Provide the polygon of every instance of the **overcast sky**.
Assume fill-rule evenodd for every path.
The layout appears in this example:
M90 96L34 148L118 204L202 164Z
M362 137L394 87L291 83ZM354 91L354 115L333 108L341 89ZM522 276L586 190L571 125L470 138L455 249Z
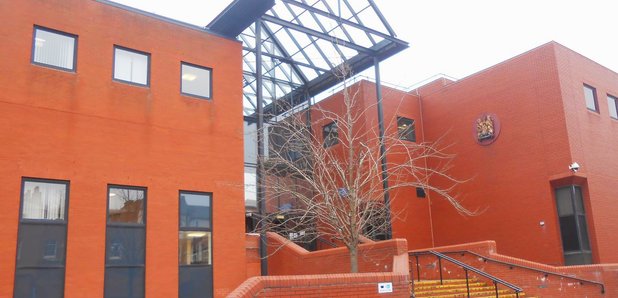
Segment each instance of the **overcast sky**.
M445 0L374 0L400 38L410 43L410 48L389 59L381 64L382 81L407 87L438 74L444 74L457 78L462 78L552 40L556 41L613 70L618 72L618 0ZM114 0L117 2L200 26L204 26L231 1L225 0Z

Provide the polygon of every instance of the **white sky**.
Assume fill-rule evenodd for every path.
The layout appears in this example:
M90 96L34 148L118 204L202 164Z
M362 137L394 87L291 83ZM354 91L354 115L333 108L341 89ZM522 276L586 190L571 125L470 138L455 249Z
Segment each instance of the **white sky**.
M613 0L422 0L374 0L396 32L399 38L410 43L410 48L390 58L381 64L382 81L406 87L441 73L457 78L464 77L552 40L556 41L613 70L618 72L618 0ZM117 2L193 24L204 26L231 1L225 0L114 0Z

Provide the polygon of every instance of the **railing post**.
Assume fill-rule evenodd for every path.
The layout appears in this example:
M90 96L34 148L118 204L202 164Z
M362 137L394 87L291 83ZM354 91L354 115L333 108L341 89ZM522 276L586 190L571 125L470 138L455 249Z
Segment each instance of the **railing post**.
M443 284L443 278L442 271L441 258L442 257L438 256L439 272L440 278L440 282L442 286Z
M495 287L495 291L496 297L499 297L498 290L498 285L496 281L493 281Z
M470 297L470 289L469 285L468 270L465 268L464 268L466 280L467 296L468 297Z
M519 298L519 291L515 291L516 297L517 298Z
M417 255L415 255L416 263L417 275L417 279L420 283L420 269L419 256Z

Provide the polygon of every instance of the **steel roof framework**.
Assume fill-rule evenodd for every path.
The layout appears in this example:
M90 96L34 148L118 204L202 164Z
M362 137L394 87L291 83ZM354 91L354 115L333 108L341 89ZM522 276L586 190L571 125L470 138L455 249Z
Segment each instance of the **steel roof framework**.
M380 61L408 47L407 42L399 40L373 0L278 0L278 4L274 5L237 36L243 43L243 60L244 116L256 116L258 101L258 59L262 64L263 111L266 117L278 115L339 83L341 79L333 70L345 62L354 74L374 66L374 57ZM261 33L258 39L256 28L259 24Z

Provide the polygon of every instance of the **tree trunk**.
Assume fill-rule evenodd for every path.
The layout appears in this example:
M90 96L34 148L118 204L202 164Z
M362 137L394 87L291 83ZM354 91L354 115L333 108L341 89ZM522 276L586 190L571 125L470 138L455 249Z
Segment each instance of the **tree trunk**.
M350 247L349 250L350 255L351 273L358 273L358 262L357 247Z

